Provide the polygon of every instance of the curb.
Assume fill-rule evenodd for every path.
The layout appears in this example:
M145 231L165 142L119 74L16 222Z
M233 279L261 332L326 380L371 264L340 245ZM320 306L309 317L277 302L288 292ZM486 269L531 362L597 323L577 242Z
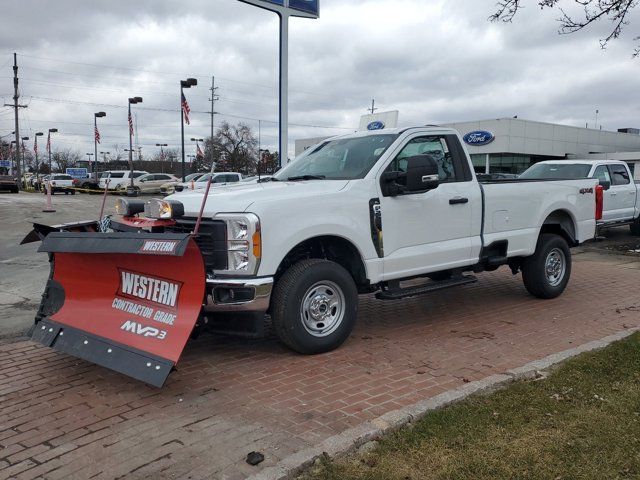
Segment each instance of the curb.
M329 438L317 445L300 451L282 459L277 465L265 468L260 472L250 476L248 480L285 480L293 477L312 465L316 459L327 455L333 458L343 456L352 452L367 442L378 439L403 427L408 424L421 418L430 412L460 401L474 394L481 393L490 393L506 386L512 382L539 377L541 372L583 353L601 349L630 336L640 330L640 328L632 328L549 356L526 364L520 367L508 370L502 374L495 374L478 381L470 383L401 409L389 412L373 420L365 422Z

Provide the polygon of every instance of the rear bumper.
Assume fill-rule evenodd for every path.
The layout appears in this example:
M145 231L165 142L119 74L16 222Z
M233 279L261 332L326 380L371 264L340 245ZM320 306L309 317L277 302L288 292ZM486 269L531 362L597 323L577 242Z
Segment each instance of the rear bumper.
M240 279L227 278L208 279L206 283L206 302L204 308L205 312L219 313L230 312L265 313L269 307L274 281L273 277L266 277L262 278Z

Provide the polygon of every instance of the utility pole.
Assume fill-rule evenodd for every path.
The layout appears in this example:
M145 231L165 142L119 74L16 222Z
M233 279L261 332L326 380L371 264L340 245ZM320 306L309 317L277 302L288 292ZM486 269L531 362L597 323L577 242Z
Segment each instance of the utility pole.
M215 76L212 76L212 85L210 89L211 93L211 113L210 111L211 117L211 138L213 141L215 127L214 129L215 122L214 116L217 112L215 110L215 101L219 100L219 96L216 93L219 87L215 87Z
M14 94L13 98L14 102L13 104L4 104L4 106L14 107L15 132L16 154L16 164L14 167L19 179L19 184L20 188L23 188L22 175L23 168L21 162L24 156L19 148L20 144L19 123L19 108L27 108L26 104L21 106L18 102L19 98L19 82L18 75L17 54L14 52L14 63L13 67L14 75Z
M372 116L378 108L375 107L375 99L372 99L372 104L370 109L367 109L371 112Z

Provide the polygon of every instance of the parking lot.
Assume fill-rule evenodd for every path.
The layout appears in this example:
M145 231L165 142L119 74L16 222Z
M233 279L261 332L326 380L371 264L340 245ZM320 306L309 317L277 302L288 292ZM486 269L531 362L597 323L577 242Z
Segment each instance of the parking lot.
M478 284L406 300L382 302L371 296L362 298L356 331L341 349L319 356L299 356L282 347L272 338L245 340L207 334L189 343L177 368L163 389L152 388L113 372L42 347L23 337L31 323L49 270L45 254L36 254L37 245L17 246L32 220L47 223L94 218L99 210L100 196L55 196L56 214L42 214L43 194L0 195L0 263L3 274L0 280L0 391L0 478L33 478L244 478L359 424L462 385L624 330L640 327L640 262L635 241L624 228L612 233L608 241L576 251L572 281L563 297L546 302L529 297L520 278L506 270L480 275ZM254 467L244 461L250 451L263 452L266 461Z

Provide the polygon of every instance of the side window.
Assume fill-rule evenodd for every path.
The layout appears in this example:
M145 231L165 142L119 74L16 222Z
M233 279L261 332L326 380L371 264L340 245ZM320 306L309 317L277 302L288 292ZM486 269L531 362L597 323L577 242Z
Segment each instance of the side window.
M613 185L626 185L630 183L630 178L627 169L622 165L610 165L609 168L611 175Z
M226 175L218 175L213 178L213 182L211 183L226 183Z
M229 182L238 182L239 180L239 179L238 175L234 174L230 174L232 175L227 175L226 181Z
M604 165L599 165L594 172L593 177L594 178L598 179L600 181L604 181L611 182L611 177L608 168Z
M157 180L166 181L170 179L169 175L161 174L159 175L155 175L155 180Z
M417 155L429 155L433 157L438 164L440 182L444 183L461 181L459 175L454 166L453 157L446 140L445 136L427 136L415 138L409 141L387 168L386 171L391 172L397 171L402 172L406 172L407 168L408 158Z

